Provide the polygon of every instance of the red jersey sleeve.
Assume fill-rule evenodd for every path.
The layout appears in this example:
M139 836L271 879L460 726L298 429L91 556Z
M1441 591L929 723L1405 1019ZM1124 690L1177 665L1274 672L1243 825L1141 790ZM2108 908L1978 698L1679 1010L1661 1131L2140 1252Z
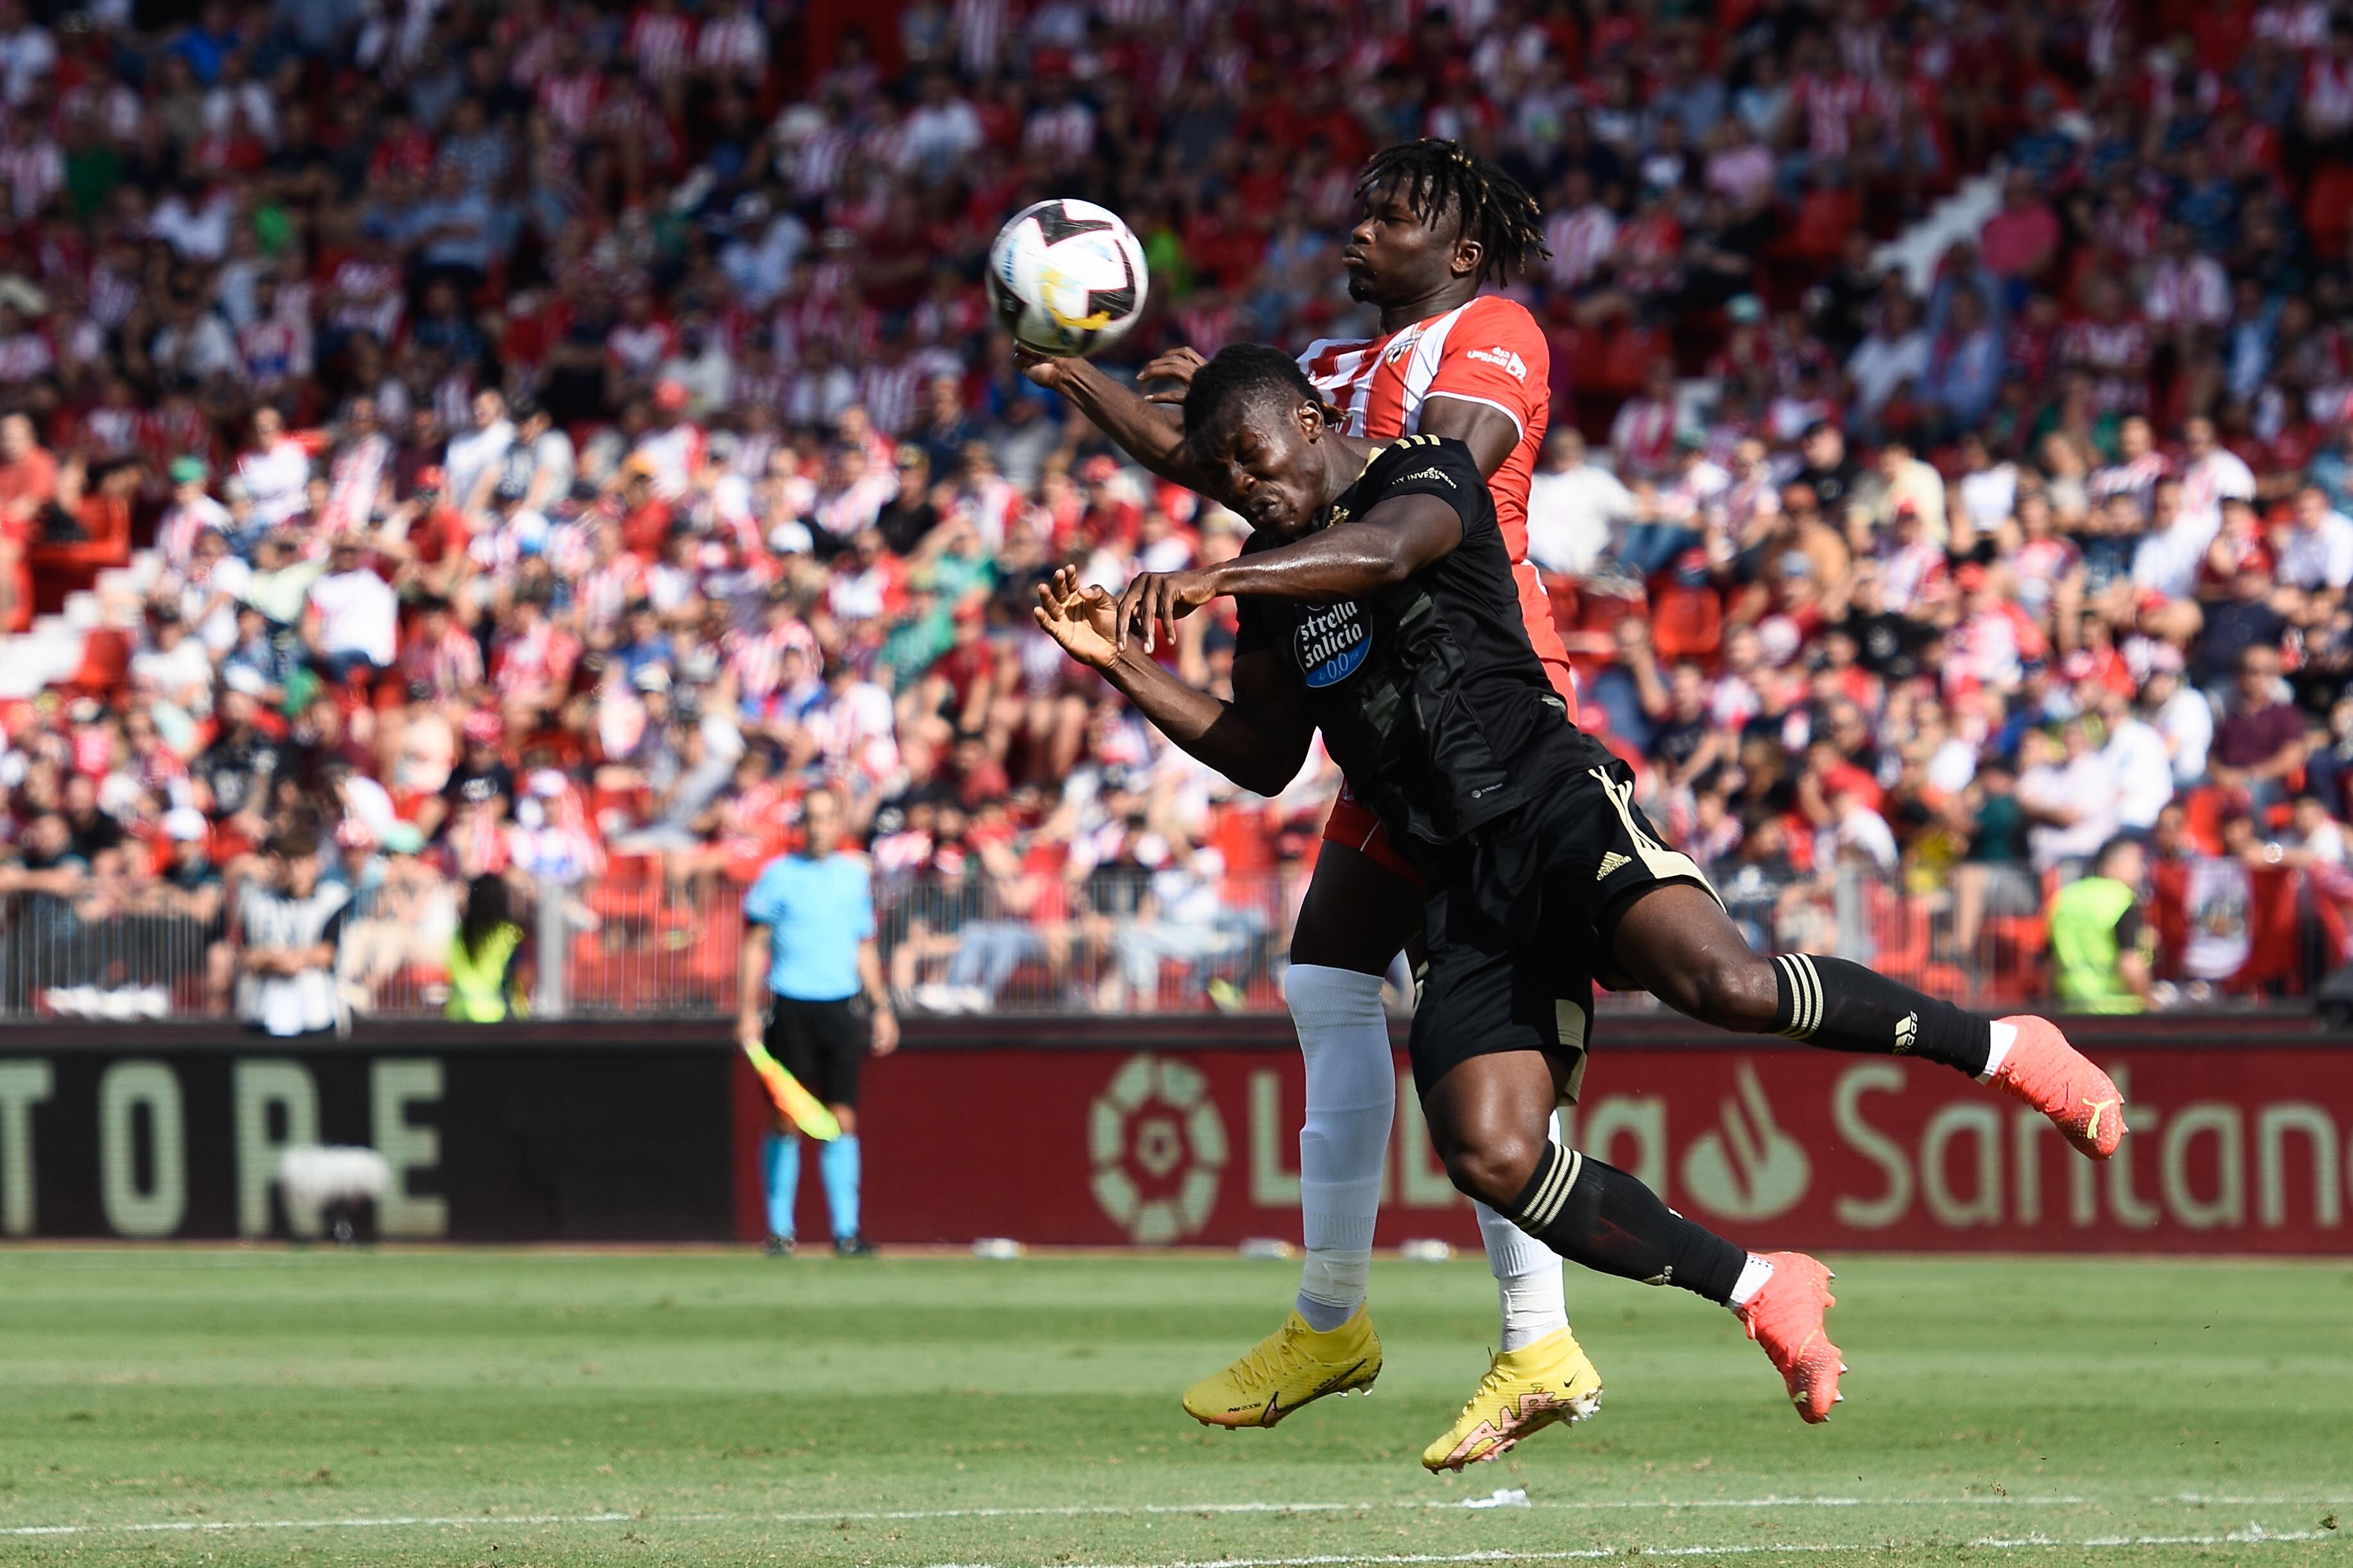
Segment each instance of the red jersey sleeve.
M1550 408L1550 350L1545 335L1525 305L1501 296L1483 296L1472 301L1452 323L1426 396L1459 398L1494 406L1513 418L1525 439L1533 428L1539 439Z
M1555 624L1550 601L1535 570L1527 562L1527 506L1535 461L1547 432L1550 409L1550 355L1546 339L1525 306L1498 296L1482 296L1465 307L1448 330L1421 401L1452 397L1496 408L1513 420L1520 438L1487 480L1496 506L1497 521L1509 552L1529 639L1573 716L1577 713L1575 680Z

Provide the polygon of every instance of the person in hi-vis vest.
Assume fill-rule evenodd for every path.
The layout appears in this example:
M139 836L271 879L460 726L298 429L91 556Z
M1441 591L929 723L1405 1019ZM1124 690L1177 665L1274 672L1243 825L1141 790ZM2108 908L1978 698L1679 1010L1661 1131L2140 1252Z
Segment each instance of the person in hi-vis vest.
M2141 889L2147 871L2146 850L2137 839L2119 836L2101 849L2093 873L2062 889L2052 900L2047 926L2061 1004L2070 1011L2111 1014L2136 1014L2149 1006L2154 932L2140 914Z
M495 1024L527 1011L522 959L525 932L510 916L508 889L501 876L486 874L475 878L469 886L466 907L458 931L452 936L448 961L450 992L445 1013L451 1020Z

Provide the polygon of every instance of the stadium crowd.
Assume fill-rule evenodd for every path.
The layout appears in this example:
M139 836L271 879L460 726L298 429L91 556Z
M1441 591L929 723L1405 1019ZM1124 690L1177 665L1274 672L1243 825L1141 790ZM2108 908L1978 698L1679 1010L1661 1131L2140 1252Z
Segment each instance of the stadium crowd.
M5 889L42 902L46 931L134 916L200 932L206 997L227 994L222 879L275 876L272 850L313 836L363 912L339 959L353 1001L440 964L465 882L487 872L559 888L585 944L645 925L641 889L712 911L791 839L801 792L836 784L896 903L893 983L926 1005L986 1006L1025 968L1078 1001L1151 1005L1169 962L1229 1001L1253 994L1335 780L1321 763L1274 802L1234 795L1062 660L1025 614L1031 584L1065 561L1105 584L1238 550L1240 521L1145 474L1017 372L984 302L978 263L1003 217L1045 195L1085 195L1126 215L1154 265L1153 313L1114 357L1257 338L1296 348L1363 324L1336 265L1364 155L1398 139L1454 137L1496 158L1544 202L1549 261L1509 284L1548 332L1554 428L1530 500L1531 546L1585 681L1585 707L1751 927L1780 946L1907 945L1970 976L2115 833L2146 833L2179 890L2168 962L2183 981L2242 975L2268 868L2337 889L2353 763L2353 22L2313 0L2002 8L1840 0L1687 10L1482 0L1445 7L917 0L871 36L764 0L205 3L184 18L0 0L0 616L20 632L85 589L133 602L69 682L5 707ZM1988 170L2000 202L1916 289L1873 250ZM1223 679L1231 618L1198 616L1174 655L1201 684ZM1929 894L1917 934L1857 898Z

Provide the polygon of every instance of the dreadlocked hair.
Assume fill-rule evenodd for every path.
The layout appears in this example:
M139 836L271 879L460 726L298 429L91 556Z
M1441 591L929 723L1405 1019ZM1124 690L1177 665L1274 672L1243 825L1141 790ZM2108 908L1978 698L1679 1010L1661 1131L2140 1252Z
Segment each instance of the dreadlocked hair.
M1535 198L1508 173L1479 153L1451 140L1429 138L1388 147L1372 155L1356 187L1360 195L1393 182L1400 184L1409 205L1433 226L1451 205L1459 213L1462 235L1482 245L1480 281L1504 281L1551 255L1541 233L1542 211Z
M1219 424L1230 409L1254 402L1284 404L1294 409L1301 401L1324 405L1324 398L1289 354L1268 345L1249 342L1228 345L1196 371L1183 404L1184 426L1188 439Z

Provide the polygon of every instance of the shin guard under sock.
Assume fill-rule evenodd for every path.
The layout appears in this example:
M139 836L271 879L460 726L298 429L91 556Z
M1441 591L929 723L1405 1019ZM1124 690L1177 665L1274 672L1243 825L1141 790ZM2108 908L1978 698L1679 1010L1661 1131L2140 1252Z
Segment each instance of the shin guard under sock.
M1659 1196L1631 1174L1550 1142L1533 1178L1506 1211L1522 1228L1568 1259L1596 1270L1642 1282L1680 1286L1719 1304L1726 1304L1748 1258L1743 1249L1669 1209Z
M1991 1043L1991 1021L1888 978L1848 960L1804 954L1780 954L1772 959L1778 986L1774 1033L1834 1050L1881 1055L1912 1056L1947 1065L1975 1078L1986 1073Z

